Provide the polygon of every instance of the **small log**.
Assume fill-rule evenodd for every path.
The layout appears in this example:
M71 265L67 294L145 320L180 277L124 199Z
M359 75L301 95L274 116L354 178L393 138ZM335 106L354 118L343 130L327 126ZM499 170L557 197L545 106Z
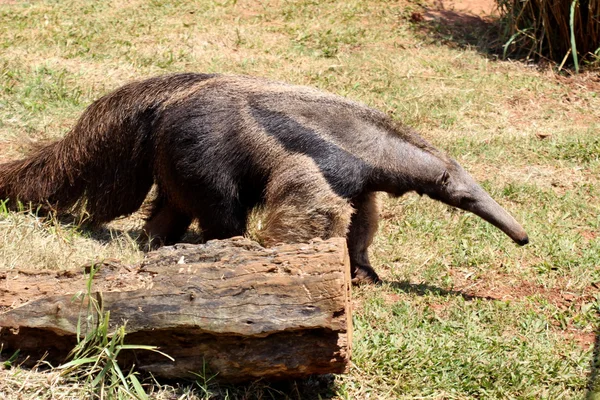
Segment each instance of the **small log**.
M148 254L142 265L130 267L111 261L102 263L93 280L92 294L110 314L110 324L112 328L126 323L126 343L156 346L174 358L174 362L159 354L149 351L126 351L121 362L166 378L194 378L193 373L207 368L222 381L237 382L260 378L271 379L296 378L312 374L343 373L347 368L351 352L351 325L349 261L344 239L336 238L326 241L315 240L308 244L283 245L267 249L245 238L233 238L199 245L181 244L161 248ZM88 275L83 271L41 272L9 271L0 274L0 345L6 358L16 349L36 360L46 353L46 361L62 362L76 342L77 322L87 314L87 296L73 296L84 291Z

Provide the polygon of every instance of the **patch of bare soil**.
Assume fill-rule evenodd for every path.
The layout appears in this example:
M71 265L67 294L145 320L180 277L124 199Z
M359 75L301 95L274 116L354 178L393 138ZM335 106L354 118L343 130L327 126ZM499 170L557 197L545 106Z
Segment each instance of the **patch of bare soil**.
M441 9L450 10L460 12L476 15L483 16L498 15L498 8L495 0L438 0L434 3Z
M422 20L427 21L437 21L455 24L479 24L483 22L489 17L498 15L497 3L493 0L436 0L432 6L426 9L422 16Z
M600 92L600 76L597 72L589 71L585 71L581 73L567 76L567 75L554 74L555 79L564 84L576 90L583 90L596 92Z
M477 49L484 54L497 56L502 49L499 31L500 27L497 22L499 17L494 0L435 0L412 14L410 20L418 26L418 30L427 41L432 39L450 46L465 47Z
M594 240L598 237L598 233L597 232L581 228L578 230L580 235L588 242Z
M523 280L518 277L500 273L492 273L472 279L472 274L453 270L449 272L454 282L454 290L461 292L474 297L505 301L522 299L527 297L538 296L561 309L565 309L571 307L574 302L581 303L592 300L592 290L597 290L592 287L586 288L583 293L578 293L562 288L548 288Z

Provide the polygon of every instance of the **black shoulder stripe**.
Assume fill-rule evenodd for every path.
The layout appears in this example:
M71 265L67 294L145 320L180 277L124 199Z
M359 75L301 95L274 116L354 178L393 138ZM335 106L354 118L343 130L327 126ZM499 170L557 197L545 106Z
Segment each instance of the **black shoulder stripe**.
M372 169L370 165L363 160L325 139L317 132L301 124L291 116L280 112L269 110L263 107L250 105L251 114L255 120L264 130L268 135L276 139L288 152L304 154L314 160L332 189L338 195L345 198L351 198L361 193Z

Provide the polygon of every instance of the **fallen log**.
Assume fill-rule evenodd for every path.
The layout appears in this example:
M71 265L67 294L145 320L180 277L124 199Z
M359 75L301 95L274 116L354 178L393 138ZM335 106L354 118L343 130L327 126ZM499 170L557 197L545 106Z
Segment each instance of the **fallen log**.
M89 297L97 299L104 311L110 311L110 326L114 328L126 324L126 343L157 346L176 361L150 351L126 351L121 362L166 378L194 378L193 373L207 368L222 381L237 382L260 378L271 379L297 378L312 374L343 373L347 368L351 352L351 327L349 262L344 239L316 240L308 244L284 245L266 249L244 237L197 245L186 244L164 247L148 254L141 265L129 267L113 261L103 261L95 274L90 295L85 297L88 274L84 271L38 272L16 271L0 272L0 344L3 356L10 356L12 350L20 349L20 355L35 360L46 354L46 361L62 362L75 344L78 322L87 315Z

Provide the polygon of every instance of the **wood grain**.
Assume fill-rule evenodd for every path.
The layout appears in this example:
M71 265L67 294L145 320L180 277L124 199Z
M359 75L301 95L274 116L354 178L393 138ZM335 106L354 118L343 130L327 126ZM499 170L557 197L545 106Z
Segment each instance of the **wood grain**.
M159 346L161 350L175 358L175 363L155 352L125 352L122 362L167 378L191 377L206 366L223 381L236 382L259 378L274 379L301 377L312 374L345 372L351 355L351 323L349 262L344 238L316 241L306 244L288 244L266 249L242 237L198 245L182 244L162 248L149 254L141 265L130 267L113 260L103 261L94 279L92 294L110 314L110 322L113 327L126 323L127 343ZM83 267L81 271L55 272L33 272L13 271L0 274L0 345L4 346L3 356L11 349L21 349L21 354L36 359L47 353L47 360L60 363L74 344L78 321L88 313L86 296L74 296L77 292L85 293L86 273Z

